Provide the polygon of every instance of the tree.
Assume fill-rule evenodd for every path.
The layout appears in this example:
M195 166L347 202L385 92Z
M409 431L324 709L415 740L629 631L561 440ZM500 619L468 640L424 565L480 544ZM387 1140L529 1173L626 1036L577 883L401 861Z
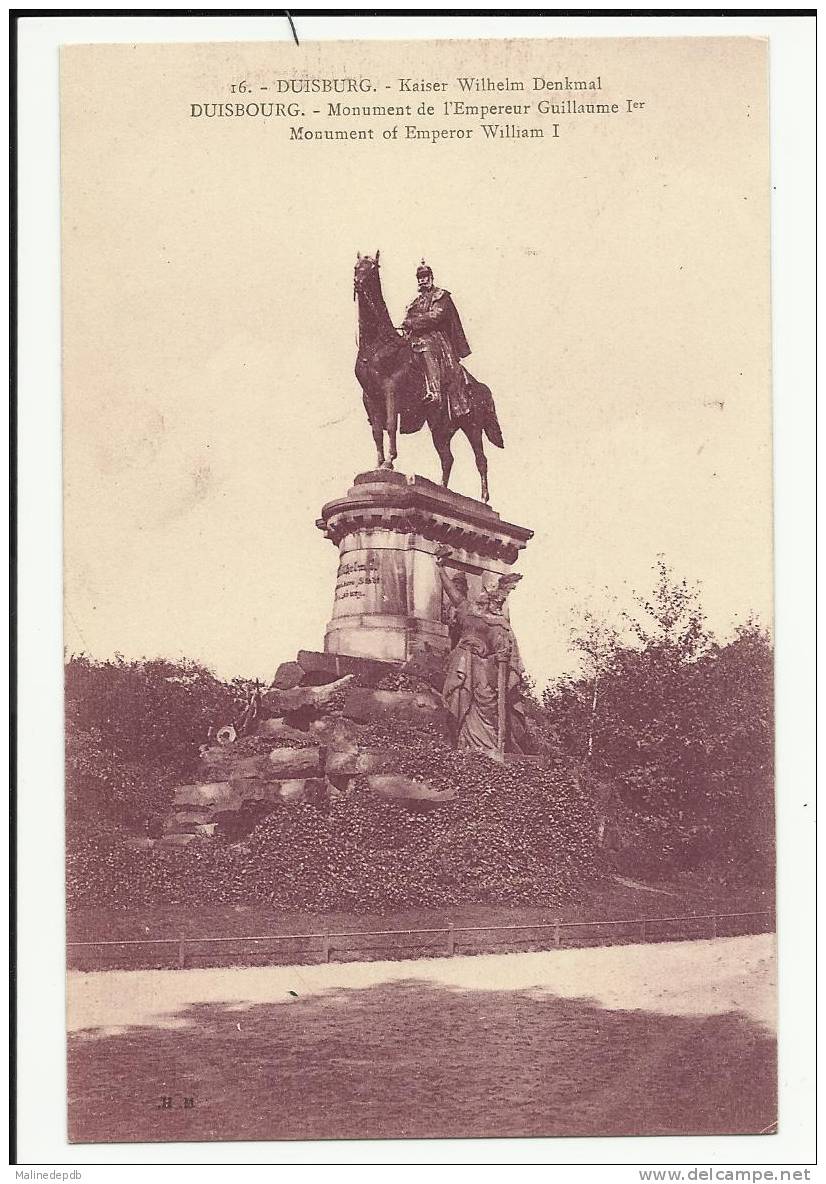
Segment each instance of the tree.
M588 711L587 740L585 748L585 759L590 762L593 758L594 736L597 719L600 683L611 667L620 649L620 633L616 618L616 602L614 599L601 614L590 608L583 609L578 623L573 626L571 635L572 647L583 657L586 677L590 677L591 683L590 703Z
M676 663L692 661L710 645L711 639L706 629L705 615L701 606L699 587L675 576L670 569L663 555L659 553L654 564L654 585L650 595L634 597L639 611L636 616L626 614L626 619L643 650L660 652Z
M209 729L234 718L246 684L241 680L224 684L205 667L190 661L143 660L127 662L122 656L99 663L83 655L72 655L65 668L67 807L73 819L104 820L133 825L167 807L172 785L190 770L200 744L206 740Z
M585 657L582 672L549 686L543 700L560 747L576 762L590 756L592 772L613 783L643 846L648 845L665 867L725 859L733 867L765 865L772 846L772 656L769 638L751 621L728 643L718 643L707 630L698 589L675 577L661 555L655 563L652 592L636 598L636 612L626 615L627 637L592 614L582 614L572 647Z

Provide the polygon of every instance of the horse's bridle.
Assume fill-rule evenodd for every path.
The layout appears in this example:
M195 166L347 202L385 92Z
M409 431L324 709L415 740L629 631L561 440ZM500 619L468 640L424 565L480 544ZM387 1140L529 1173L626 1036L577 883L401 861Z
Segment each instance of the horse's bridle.
M377 323L380 321L379 311L376 307L373 295L369 290L368 286L359 278L354 277L354 301L360 294ZM372 264L369 270L371 274L376 271L378 265ZM379 334L376 343L379 347L382 343L382 338ZM384 339L388 342L391 340L389 335Z

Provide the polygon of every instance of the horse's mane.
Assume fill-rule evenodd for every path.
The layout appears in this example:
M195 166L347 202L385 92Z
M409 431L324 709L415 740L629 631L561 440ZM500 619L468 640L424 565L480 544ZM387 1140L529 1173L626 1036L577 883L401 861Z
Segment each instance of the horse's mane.
M364 328L365 312L371 313L375 335L379 337L397 337L383 294L378 263L374 257L362 256L362 262L366 260L371 265L361 288L356 285L356 294L359 311L359 325L360 333Z

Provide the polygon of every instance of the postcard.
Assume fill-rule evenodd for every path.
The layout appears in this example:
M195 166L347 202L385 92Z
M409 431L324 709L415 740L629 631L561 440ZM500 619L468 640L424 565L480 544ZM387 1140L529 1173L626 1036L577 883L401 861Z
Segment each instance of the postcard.
M76 1144L195 1141L771 1134L777 1131L768 42L740 36L546 40L65 45L60 56L64 438L68 1131Z

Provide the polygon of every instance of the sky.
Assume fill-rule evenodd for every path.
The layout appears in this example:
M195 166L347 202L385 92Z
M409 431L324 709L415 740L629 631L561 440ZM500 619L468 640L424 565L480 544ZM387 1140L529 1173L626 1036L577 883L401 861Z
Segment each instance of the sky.
M465 363L493 392L507 447L488 449L492 504L506 519L536 532L517 565L525 577L510 598L511 617L528 671L539 684L575 666L568 630L575 607L647 590L659 552L679 576L699 583L710 626L723 637L752 614L771 623L771 445L767 140L764 43L756 40L433 43L415 71L433 77L600 77L607 101L639 97L646 107L610 121L570 117L555 140L447 143L294 144L273 121L191 119L189 103L225 100L230 79L369 74L391 88L412 69L409 47L386 44L72 47L62 62L66 650L98 657L190 657L225 675L268 678L300 649L320 649L332 603L338 552L314 526L321 508L373 464L373 444L353 372L357 336L351 276L357 253L380 250L385 298L397 325L415 292L415 268L423 255L455 298L473 354ZM402 436L398 469L436 479L440 470L430 439ZM457 437L451 488L475 496L479 482L468 445Z

